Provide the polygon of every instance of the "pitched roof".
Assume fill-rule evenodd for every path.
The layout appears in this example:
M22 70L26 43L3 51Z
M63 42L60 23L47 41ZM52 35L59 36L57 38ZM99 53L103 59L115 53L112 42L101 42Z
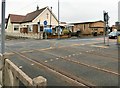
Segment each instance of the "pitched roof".
M13 14L9 14L8 19L10 18L12 24L13 23L20 23L31 22L33 20L47 8L48 7L45 7L39 10L37 10L33 12L27 14L26 16Z
M39 10L33 11L35 12L28 13L25 17L25 19L21 22L25 23L23 22L31 22L33 20L47 8L46 6L45 8L43 8Z
M10 18L12 24L13 23L20 23L24 20L22 19L25 19L25 16L21 15L10 14L8 18Z

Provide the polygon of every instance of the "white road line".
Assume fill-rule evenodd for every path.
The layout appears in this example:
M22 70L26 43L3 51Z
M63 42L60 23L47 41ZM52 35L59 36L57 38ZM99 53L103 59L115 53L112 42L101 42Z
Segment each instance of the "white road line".
M59 58L56 58L57 61Z
M75 54L72 55L75 56Z
M108 46L104 46L94 45L90 45L93 47L104 48L110 48Z
M67 56L70 57L71 57L71 55Z
M51 63L53 60L54 59L50 59Z
M48 61L45 61L46 64Z
M20 66L19 66L20 69L24 67Z
M30 64L33 66L35 64Z

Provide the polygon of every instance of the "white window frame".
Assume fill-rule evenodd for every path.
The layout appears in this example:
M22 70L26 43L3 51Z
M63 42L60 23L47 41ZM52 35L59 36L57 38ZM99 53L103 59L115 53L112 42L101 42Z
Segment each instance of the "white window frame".
M28 32L33 32L33 25L28 25ZM30 28L30 29L29 30L29 28Z
M19 25L14 25L14 30L13 28L14 32L19 31ZM16 27L17 30L15 30Z

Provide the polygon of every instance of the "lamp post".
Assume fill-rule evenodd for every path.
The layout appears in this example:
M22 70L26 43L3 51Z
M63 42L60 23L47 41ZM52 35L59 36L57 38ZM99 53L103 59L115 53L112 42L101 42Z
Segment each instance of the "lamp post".
M1 12L2 10L1 14L2 12L1 19L2 17L1 24L2 24L1 31L1 51L2 65L2 86L4 86L4 72L5 60L4 56L5 50L5 2L7 1L3 0L2 1L2 8Z
M60 39L60 26L59 21L60 23L60 18L59 7L60 7L59 4L59 0L58 1L58 39Z
M50 29L52 27L51 23L52 19L52 8L51 6L50 15Z

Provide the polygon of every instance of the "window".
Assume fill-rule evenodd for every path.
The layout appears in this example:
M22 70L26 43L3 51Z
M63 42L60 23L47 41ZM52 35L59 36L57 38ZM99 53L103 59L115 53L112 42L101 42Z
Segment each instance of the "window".
M17 25L14 26L14 31L19 31L19 26Z
M97 28L93 29L97 31L98 29Z
M32 32L32 25L29 25L28 27L28 31L31 32Z
M84 31L86 29L86 25L84 23Z

